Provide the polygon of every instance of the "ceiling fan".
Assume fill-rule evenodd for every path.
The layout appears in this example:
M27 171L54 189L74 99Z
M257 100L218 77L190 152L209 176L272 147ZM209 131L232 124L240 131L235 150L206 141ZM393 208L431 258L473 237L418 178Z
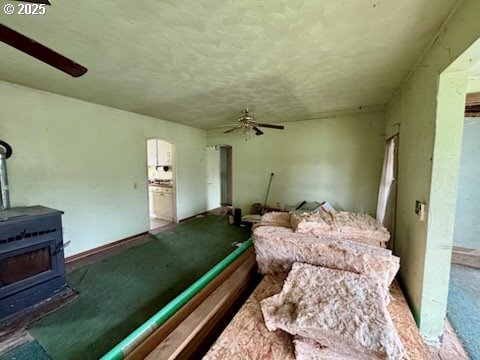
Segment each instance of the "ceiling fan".
M0 24L0 41L1 41L47 64L74 77L78 77L81 76L87 72L87 68L60 54L41 44L2 24ZM29 2L36 2L48 4L48 2L40 1L26 1Z
M258 128L260 127L284 130L284 126L280 125L267 124L261 123L256 122L253 117L249 113L249 108L244 109L243 114L238 120L239 124L231 129L224 132L225 133L229 133L234 131L238 131L245 135L246 134L250 134L254 131L257 136L265 134L264 132Z

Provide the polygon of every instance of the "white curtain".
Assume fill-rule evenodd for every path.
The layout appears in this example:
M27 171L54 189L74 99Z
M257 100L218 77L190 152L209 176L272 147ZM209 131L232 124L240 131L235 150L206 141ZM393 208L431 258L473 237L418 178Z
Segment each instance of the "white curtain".
M398 139L398 134L388 140L386 145L383 166L382 174L379 191L377 207L377 220L381 222L390 231L393 237L394 227L395 204L396 192L396 174L397 162L396 158Z

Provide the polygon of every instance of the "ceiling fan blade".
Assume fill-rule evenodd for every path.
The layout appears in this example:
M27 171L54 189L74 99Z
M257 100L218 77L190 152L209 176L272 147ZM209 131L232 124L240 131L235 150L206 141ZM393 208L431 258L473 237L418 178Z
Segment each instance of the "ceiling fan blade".
M262 135L265 133L258 128L259 127L253 126L253 128L256 132L256 134L257 136Z
M222 133L229 133L241 127L239 126L237 126L233 128Z
M256 123L256 126L269 128L276 129L282 129L283 131L284 127L285 126L280 125L264 124L260 123Z
M10 28L0 24L0 41L5 43L33 57L74 77L79 77L87 72L88 69L79 64L50 49L43 45L25 36Z

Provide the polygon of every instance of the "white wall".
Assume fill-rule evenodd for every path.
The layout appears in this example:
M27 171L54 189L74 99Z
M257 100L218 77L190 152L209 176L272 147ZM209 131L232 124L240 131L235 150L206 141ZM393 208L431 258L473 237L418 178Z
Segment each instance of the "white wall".
M150 138L162 138L176 144L177 164L177 197L178 218L182 219L206 210L206 184L205 163L206 131L198 129L32 89L0 82L0 139L9 143L13 148L15 154L7 161L9 175L12 206L43 205L65 211L63 219L65 241L71 240L71 245L65 249L66 257L145 231L149 228L148 215L146 140Z
M251 204L264 201L270 173L275 173L272 183L268 204L274 206L292 205L303 201L320 201L327 200L338 207L348 210L375 214L378 191L385 143L384 136L384 113L368 113L316 120L289 122L284 124L285 130L264 129L265 134L246 141L236 133L223 134L224 128L208 131L208 145L227 144L232 146L233 160L233 206L242 208L244 214L249 212Z

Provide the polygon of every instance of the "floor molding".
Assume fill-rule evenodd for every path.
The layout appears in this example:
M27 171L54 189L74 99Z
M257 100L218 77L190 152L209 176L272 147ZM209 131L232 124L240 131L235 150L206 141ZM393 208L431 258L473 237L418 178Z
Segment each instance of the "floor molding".
M140 244L146 241L151 233L154 235L164 230L169 229L177 224L173 223L164 226L137 234L88 250L65 258L65 262L67 266L67 273L77 268L103 259L112 255L117 252L126 248ZM181 220L178 222L181 223L195 219L198 215L203 216L209 212L203 212Z
M477 268L480 268L480 250L476 249L461 247L454 246L452 253L452 263L457 264L464 265Z
M78 260L95 254L101 252L108 250L121 245L127 242L136 240L141 237L148 235L147 231L131 236L126 238L115 241L108 244L97 247L65 258L65 263L67 264Z

